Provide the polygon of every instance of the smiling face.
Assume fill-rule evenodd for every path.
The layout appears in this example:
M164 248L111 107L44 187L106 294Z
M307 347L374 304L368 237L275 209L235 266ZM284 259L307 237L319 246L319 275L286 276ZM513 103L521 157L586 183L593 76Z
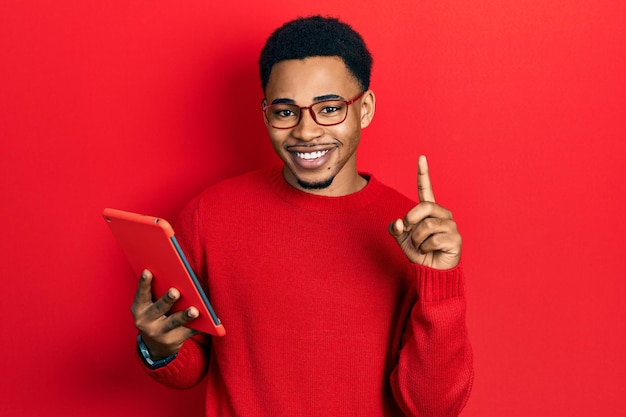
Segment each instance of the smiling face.
M359 143L361 129L369 125L374 114L375 100L374 93L368 90L357 100L349 106L346 119L342 123L332 126L321 126L315 122L308 110L303 110L299 124L295 127L288 129L276 129L264 118L274 150L284 163L284 177L288 183L298 189L319 195L336 196L352 194L365 186L366 180L359 176L356 167L356 151ZM359 84L349 71L340 57L310 57L302 60L288 60L277 63L273 66L265 92L266 104L291 103L303 107L325 100L351 100L363 92Z

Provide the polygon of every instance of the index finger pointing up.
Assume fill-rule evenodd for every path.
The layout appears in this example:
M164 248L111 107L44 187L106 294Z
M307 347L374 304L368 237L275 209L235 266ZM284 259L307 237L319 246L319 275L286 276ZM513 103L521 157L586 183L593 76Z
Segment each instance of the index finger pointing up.
M418 195L420 202L435 202L435 199L429 175L428 163L426 157L422 154L418 159L418 182L417 180Z

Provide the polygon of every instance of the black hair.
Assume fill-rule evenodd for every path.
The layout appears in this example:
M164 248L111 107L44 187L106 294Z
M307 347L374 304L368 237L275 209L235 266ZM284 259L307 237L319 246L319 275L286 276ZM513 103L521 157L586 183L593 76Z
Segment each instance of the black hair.
M336 18L317 16L301 17L286 23L274 31L268 39L260 54L259 65L262 88L266 88L273 66L282 61L294 59L304 59L308 57L319 57L336 56L342 59L348 70L365 91L369 88L372 63L372 57L362 37L349 25Z

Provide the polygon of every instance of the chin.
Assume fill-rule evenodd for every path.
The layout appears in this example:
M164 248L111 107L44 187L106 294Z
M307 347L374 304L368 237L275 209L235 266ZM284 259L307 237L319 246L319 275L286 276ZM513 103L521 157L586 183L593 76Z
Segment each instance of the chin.
M304 189L309 190L320 190L328 188L332 183L334 179L334 176L325 180L319 181L308 181L302 180L298 178L297 179L298 184Z

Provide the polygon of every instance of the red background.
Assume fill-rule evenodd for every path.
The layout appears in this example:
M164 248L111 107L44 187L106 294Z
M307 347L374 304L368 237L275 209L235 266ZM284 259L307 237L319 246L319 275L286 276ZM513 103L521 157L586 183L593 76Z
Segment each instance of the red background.
M437 201L453 210L463 235L469 298L468 322L475 351L476 383L464 416L626 416L625 218L626 96L626 3L616 0L367 1L261 2L82 0L78 1L6 0L0 3L0 194L2 302L0 392L1 416L137 416L202 415L202 389L172 392L150 381L133 361L134 330L129 310L135 284L126 262L99 214L106 205L174 219L185 201L206 186L228 176L275 163L258 108L262 96L255 63L266 36L281 23L296 16L318 13L341 16L364 35L376 59L372 85L379 102L374 124L364 131L359 166L415 198L416 158L421 153L428 154Z

